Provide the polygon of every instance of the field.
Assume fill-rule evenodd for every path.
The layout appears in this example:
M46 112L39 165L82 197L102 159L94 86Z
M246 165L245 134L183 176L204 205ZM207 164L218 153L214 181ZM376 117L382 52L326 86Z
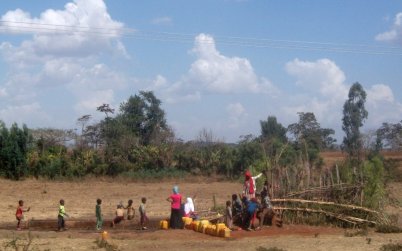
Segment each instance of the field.
M6 180L0 180L0 250L15 250L15 244L13 240L20 238L16 245L21 245L26 242L28 231L15 231L15 210L18 199L23 199L27 206L31 206L31 211L26 214L26 218L37 220L49 220L49 227L45 229L31 228L33 240L30 247L34 250L95 250L99 248L95 241L101 235L93 230L95 201L98 197L103 199L102 209L105 218L109 220L113 218L115 206L122 200L126 205L127 199L133 199L136 208L139 204L140 198L144 196L148 198L147 202L149 215L154 222L169 216L169 204L166 200L170 193L173 185L177 182L183 195L197 197L196 205L197 211L213 207L213 199L214 195L218 205L223 205L225 201L230 199L230 194L241 192L242 184L233 182L199 179L180 181L168 181L148 183L134 183L124 180L99 180L89 179L72 182L65 182L37 180L27 180L18 182ZM368 234L363 236L346 237L344 229L328 227L316 227L296 225L286 225L282 228L270 227L254 232L238 231L232 232L232 237L226 239L214 237L187 230L157 230L153 222L149 231L138 231L137 218L131 224L125 223L113 229L108 229L110 236L110 242L117 250L254 250L274 247L291 250L379 250L382 245L390 243L395 243L402 240L402 234L382 234L369 230ZM89 222L82 228L72 228L65 232L55 233L58 202L61 197L66 200L66 210L70 215L70 224L76 221ZM388 188L394 202L386 211L399 216L399 223L401 227L402 205L402 182L392 182ZM329 153L324 157L330 161L336 162L342 158L339 154Z

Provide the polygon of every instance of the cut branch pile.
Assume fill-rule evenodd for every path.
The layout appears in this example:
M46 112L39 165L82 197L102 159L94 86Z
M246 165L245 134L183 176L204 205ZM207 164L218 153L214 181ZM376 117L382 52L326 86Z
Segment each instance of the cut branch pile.
M364 225L372 226L386 224L390 223L388 218L383 214L377 211L367 208L359 206L346 204L342 204L324 201L318 201L299 199L272 199L273 206L274 210L281 212L286 212L284 215L287 221L294 223L303 222L299 217L308 217L312 215L317 215L315 223L320 220L323 223L334 223L338 225L353 227ZM339 224L340 221L343 224Z

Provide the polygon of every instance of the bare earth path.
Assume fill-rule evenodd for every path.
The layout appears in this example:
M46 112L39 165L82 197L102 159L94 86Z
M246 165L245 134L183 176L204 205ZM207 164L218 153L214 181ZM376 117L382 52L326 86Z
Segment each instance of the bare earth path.
M273 227L253 232L240 231L232 232L232 237L227 239L214 237L188 230L162 230L141 232L128 228L124 230L120 228L110 230L110 242L120 250L255 250L259 247L276 247L288 250L379 250L382 245L392 242L402 241L402 234L381 234L370 231L369 236L357 237L345 237L343 229L335 228L285 225L282 229ZM86 180L78 182L54 182L31 180L16 182L5 180L0 180L0 225L14 226L15 222L15 211L18 199L23 199L27 206L31 206L31 212L25 214L27 218L56 220L59 199L63 197L66 201L66 209L75 220L94 219L95 201L98 197L103 199L102 209L106 218L112 219L117 202L133 199L137 209L141 196L148 197L148 205L149 215L154 218L168 217L169 213L169 203L165 200L169 195L174 182L144 183L135 183L124 181L108 181ZM98 248L95 242L100 234L91 230L81 230L71 229L65 232L59 233L52 231L32 231L33 241L31 245L36 250L93 250ZM213 206L213 196L215 195L218 205L223 205L232 193L239 193L242 187L240 183L222 182L209 182L201 179L190 182L178 182L182 195L197 196L196 208L201 209L206 209ZM0 229L0 250L16 250L4 247L16 238L26 239L28 231L15 232L13 227ZM22 244L24 240L16 242Z

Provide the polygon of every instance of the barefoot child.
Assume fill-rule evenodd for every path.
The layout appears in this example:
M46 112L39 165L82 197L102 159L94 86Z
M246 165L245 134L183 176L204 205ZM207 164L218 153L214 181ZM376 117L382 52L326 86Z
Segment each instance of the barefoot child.
M101 209L101 205L102 201L101 199L97 199L96 212L96 230L101 230L102 228L103 223L103 219Z
M228 228L231 229L233 228L233 222L232 207L232 203L231 201L227 201L226 204L225 216L224 220L225 218L225 223Z
M145 226L148 221L148 218L146 214L146 199L144 196L141 200L142 204L141 202L139 209L140 215L140 220L141 228L142 230L146 230L148 228Z
M59 203L60 203L59 207L58 218L58 231L63 231L68 229L66 228L65 227L65 222L64 218L70 216L66 213L65 208L65 202L62 198Z
M133 206L133 200L129 199L131 200L128 200L128 204L126 208L127 210L127 220L131 220L134 219L135 215L135 210Z
M26 209L24 209L24 202L23 200L19 200L18 204L19 204L16 211L17 226L17 230L21 230L20 225L21 222L24 218L23 213L26 212L30 211L30 207L29 207Z

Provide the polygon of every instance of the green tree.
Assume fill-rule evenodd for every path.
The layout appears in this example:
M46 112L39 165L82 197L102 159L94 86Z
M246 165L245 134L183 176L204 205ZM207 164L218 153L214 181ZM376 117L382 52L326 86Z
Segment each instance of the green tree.
M276 117L274 116L268 116L267 121L260 121L261 131L261 137L264 139L277 139L282 142L286 142L287 140L286 133L286 129L282 124L278 123Z
M167 127L165 116L165 112L161 108L161 101L155 97L152 91L140 91L139 95L130 96L130 98L125 102L121 104L120 109L120 113L117 118L121 120L123 125L130 131L136 135L141 139L141 143L145 145L149 144L159 134L169 130L168 125Z
M352 161L353 166L359 165L361 160L361 154L363 146L360 129L363 125L365 120L368 116L368 112L365 108L366 97L366 93L361 85L357 82L351 86L349 91L348 98L345 102L343 107L343 111L342 128L345 133L343 140L343 147Z
M28 129L24 124L22 128L19 128L17 124L13 124L9 130L1 120L0 122L0 174L8 178L18 180L22 177L27 174L27 160L28 146L30 139Z

